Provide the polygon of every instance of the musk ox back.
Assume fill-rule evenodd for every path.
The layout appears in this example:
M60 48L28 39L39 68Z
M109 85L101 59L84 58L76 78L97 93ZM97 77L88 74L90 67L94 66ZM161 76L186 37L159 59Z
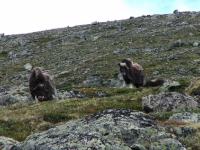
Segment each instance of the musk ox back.
M136 87L138 88L139 86L143 86L145 82L145 79L146 75L143 69L139 64L135 63L134 63L129 59L124 59L119 63L118 64L120 68L120 71L123 77L126 84L131 84L131 83Z
M29 88L31 96L34 100L43 101L52 100L55 95L55 90L56 90L52 80L49 74L43 73L40 67L35 67L32 71L29 81Z

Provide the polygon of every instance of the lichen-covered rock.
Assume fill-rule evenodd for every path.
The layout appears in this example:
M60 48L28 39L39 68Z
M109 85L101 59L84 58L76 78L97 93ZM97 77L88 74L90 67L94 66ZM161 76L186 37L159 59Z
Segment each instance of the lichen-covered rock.
M11 93L7 93L9 94L1 95L0 93L0 106L4 106L6 105L20 103L24 103L31 102L32 100L30 96L23 96L19 94L12 95Z
M162 85L159 89L160 92L169 92L172 88L179 87L181 84L180 83L176 81L166 80L163 85L163 87Z
M18 146L18 150L24 150L22 149L31 150L42 150L46 149L50 150L57 149L72 149L76 150L85 149L95 149L132 150L130 149L145 150L150 148L148 147L158 147L156 143L160 143L159 146L162 147L166 147L166 143L173 149L174 147L176 148L183 147L181 143L177 139L174 135L164 132L163 128L158 126L149 116L141 112L136 111L128 109L109 109L87 117L83 119L81 119L74 121L70 121L63 125L61 125L43 132L37 133L29 136L26 140L15 146ZM169 141L172 143L166 142L162 142L165 141Z
M188 137L191 138L195 136L196 135L195 130L189 127L185 126L175 127L171 126L167 126L166 128L165 126L165 131L169 133L173 133L175 135L179 138L184 138Z
M161 93L157 95L149 95L142 98L142 108L147 112L159 112L176 111L184 111L193 110L198 108L198 104L194 99L194 98L186 94L174 92L167 92L165 93Z
M188 123L199 123L200 121L200 114L196 113L184 112L185 113L181 113L173 114L169 119L169 120L173 120L180 121Z
M6 145L7 148L5 149L10 149L14 147L15 144L16 146L20 143L19 142L14 140L14 139L6 137L0 136L0 149L4 148Z
M186 148L177 140L175 140L170 138L168 139L163 139L156 141L158 142L153 142L150 147L149 150L186 150Z

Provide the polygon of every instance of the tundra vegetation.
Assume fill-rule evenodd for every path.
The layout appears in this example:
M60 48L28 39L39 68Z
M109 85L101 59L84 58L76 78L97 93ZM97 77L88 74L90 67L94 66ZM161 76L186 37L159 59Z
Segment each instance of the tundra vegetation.
M200 81L199 77L200 73L200 27L199 23L200 19L200 12L180 12L177 14L168 14L162 15L144 16L116 21L103 22L94 25L90 24L38 32L28 34L14 35L6 35L0 38L0 86L17 87L19 88L12 94L29 95L29 91L27 88L28 79L30 72L22 68L25 64L30 63L35 67L39 66L52 75L54 75L55 85L58 90L77 91L87 95L89 97L81 98L74 98L49 101L38 103L19 103L0 107L0 136L10 137L18 141L23 141L28 135L54 127L58 125L63 124L70 120L75 120L100 111L111 108L126 108L143 111L141 103L143 97L150 94L156 94L160 93L159 87L153 87L147 88L143 87L130 89L111 86L112 81L117 80L119 73L119 68L117 64L124 58L129 58L141 65L147 74L147 80L154 79L160 77L166 80L178 81L180 85L169 90L188 94L195 97L200 101L198 98L200 94ZM182 142L187 147L193 149L199 149L200 145L200 125L168 120L171 115L178 112L153 112L148 114L151 117L159 124L163 126L175 126L187 125L196 130L197 134L194 138L187 138ZM89 77L96 77L94 83L86 82ZM98 91L103 91L105 96L98 96ZM200 113L200 109L191 111L196 113Z

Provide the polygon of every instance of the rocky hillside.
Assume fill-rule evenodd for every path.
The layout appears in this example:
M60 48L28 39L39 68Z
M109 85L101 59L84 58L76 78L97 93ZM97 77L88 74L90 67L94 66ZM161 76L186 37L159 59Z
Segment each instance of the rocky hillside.
M181 12L175 11L171 14L141 16L136 18L132 17L122 20L103 22L94 22L90 24L19 35L0 35L0 105L2 106L0 112L0 135L5 136L0 138L1 143L8 145L3 149L80 149L84 146L88 149L134 149L143 150L150 149L154 150L161 149L175 149L173 150L198 149L199 145L197 144L200 139L199 132L200 127L194 123L200 123L198 118L199 108L200 70L200 12ZM119 73L118 63L124 58L130 58L141 65L147 74L147 80L158 78L163 78L167 82L161 87L132 89L119 88L122 86L122 78ZM53 76L58 93L55 101L40 103L24 103L32 101L29 94L28 82L32 67L42 67L44 72L47 72ZM182 113L188 111L185 115Z
M145 70L148 74L148 78L154 78L158 76L165 78L176 79L182 77L192 78L199 76L199 61L200 27L199 23L200 17L200 12L177 12L172 14L145 16L136 18L132 17L128 19L101 23L97 22L87 25L82 25L73 27L69 27L21 35L1 35L0 44L0 59L1 63L0 70L0 84L7 86L22 85L26 86L30 72L23 67L29 62L33 67L38 66L42 67L44 71L48 72L54 76L57 87L70 87L93 84L107 86L115 86L113 80L116 79L119 72L116 64L123 58L127 57L142 65Z

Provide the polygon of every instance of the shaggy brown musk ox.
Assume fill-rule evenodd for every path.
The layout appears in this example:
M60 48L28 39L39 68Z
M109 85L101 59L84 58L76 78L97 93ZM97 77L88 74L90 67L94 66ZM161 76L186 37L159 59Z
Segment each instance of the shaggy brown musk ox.
M56 90L52 80L49 74L43 73L41 68L40 67L37 67L33 68L29 81L29 88L31 96L34 100L38 100L39 102L41 101L45 101L52 100L55 95Z
M121 73L126 84L133 84L133 86L137 87L137 88L141 86L147 87L152 86L160 86L164 84L164 80L162 79L158 79L152 80L145 82L146 74L143 69L139 64L135 63L132 62L131 59L128 59L126 58L124 59L119 63L118 64L120 68L120 73Z

